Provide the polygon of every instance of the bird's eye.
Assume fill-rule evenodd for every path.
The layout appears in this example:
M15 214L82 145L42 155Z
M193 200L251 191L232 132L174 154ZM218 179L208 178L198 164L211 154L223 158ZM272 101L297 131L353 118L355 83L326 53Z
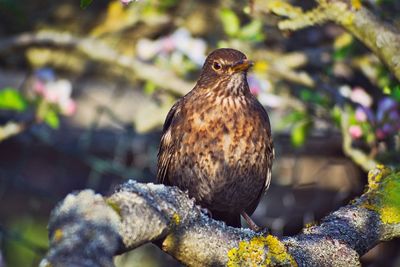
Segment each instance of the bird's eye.
M218 71L219 70L222 68L221 64L217 62L213 62L212 69L213 67L213 69Z

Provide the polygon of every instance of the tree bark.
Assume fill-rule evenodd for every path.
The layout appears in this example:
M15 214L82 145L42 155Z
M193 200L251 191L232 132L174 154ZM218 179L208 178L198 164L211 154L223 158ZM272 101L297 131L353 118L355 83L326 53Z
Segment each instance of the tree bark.
M53 210L49 224L50 249L40 266L113 266L113 255L136 248L148 242L158 242L163 250L187 266L360 266L359 257L380 242L400 236L400 172L395 173L381 165L369 172L369 184L366 192L360 197L321 220L320 224L306 227L302 232L294 236L280 238L264 233L256 233L250 230L228 227L223 223L209 218L185 193L174 187L139 183L131 180L124 184L109 197L103 197L90 190L85 190L78 193L69 195Z

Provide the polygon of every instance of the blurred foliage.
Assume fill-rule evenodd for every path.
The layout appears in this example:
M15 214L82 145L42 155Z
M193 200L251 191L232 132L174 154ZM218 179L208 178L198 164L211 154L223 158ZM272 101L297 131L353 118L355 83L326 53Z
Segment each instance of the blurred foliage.
M230 38L237 39L241 41L248 42L259 42L264 40L264 33L262 32L263 26L261 20L254 20L247 24L241 27L239 18L233 10L227 9L222 9L220 12L220 16L224 31Z
M289 38L275 30L277 22L272 16L252 14L246 2L223 1L219 3L166 1L149 0L149 1L110 1L99 15L90 22L74 22L82 28L75 28L61 22L55 28L45 21L38 29L54 28L74 32L78 39L81 30L85 28L86 34L116 50L120 56L135 59L156 66L162 71L169 70L180 79L194 80L208 51L216 47L232 47L243 51L255 60L254 72L249 75L251 91L258 96L263 104L274 109L274 113L286 118L275 131L290 133L293 146L299 148L306 142L309 135L319 131L340 131L345 134L339 126L340 116L348 104L354 114L360 104L353 96L360 88L371 101L366 107L370 113L378 112L380 99L389 97L396 102L400 102L400 84L387 70L384 65L350 34L332 25L322 28L319 32L315 29L306 30ZM398 126L394 119L384 121L368 120L362 123L363 137L353 135L355 147L361 147L374 158L385 154L396 155L398 146ZM96 61L96 53L90 54L84 59L78 51L66 51L44 47L28 46L25 59L35 68L40 69L48 66L65 71L82 72L88 60ZM20 103L20 111L28 105L34 106L37 121L43 121L55 130L60 125L59 115L73 113L66 110L65 103L58 102L47 95L51 90L36 91L37 97ZM157 101L171 103L170 97L166 97L161 84L147 78L138 78L144 93L151 97L156 96ZM395 1L369 1L368 5L378 12L399 8ZM87 16L97 12L100 2L82 0L80 6L84 8ZM165 114L165 104L159 103L159 109L154 111L164 114L142 129L149 129L159 127ZM72 24L74 18L73 5L61 4L57 12L71 18L68 22ZM116 66L107 69L106 74L128 76L132 79L130 74ZM383 133L379 128L382 123L386 130L391 127L390 135L383 138L375 136ZM57 83L50 81L42 81L46 87L58 87ZM352 1L352 6L358 10L363 3L359 1ZM277 1L270 4L281 8L285 7L283 2ZM13 98L9 90L4 90L3 97ZM394 155L389 161L385 164L394 164L398 158ZM19 101L2 99L2 105L14 105L8 101ZM6 1L1 4L11 10L13 5ZM135 125L139 126L144 124L136 117ZM352 121L349 127L356 126L357 122ZM189 89L178 88L174 93ZM396 117L396 112L392 111L390 116ZM319 41L309 41L316 37ZM342 112L332 113L334 109ZM312 51L309 48L319 48ZM295 48L296 54L291 51Z
M282 120L283 124L287 124L292 125L291 134L291 142L294 147L298 147L302 146L305 142L309 131L312 125L312 119L309 115L308 113L300 111L293 111L287 115Z
M256 63L248 76L251 91L270 112L274 135L290 135L291 144L295 151L299 151L315 136L324 136L341 135L350 140L350 150L360 151L366 159L399 168L400 157L400 83L372 53L354 37L338 26L332 24L306 29L296 32L278 31L278 19L270 14L253 14L248 1L178 1L174 0L104 1L83 0L79 2L63 1L30 1L26 3L7 0L0 0L1 27L0 36L4 39L0 46L1 67L26 71L26 80L20 88L7 87L0 89L0 113L3 119L0 126L0 141L30 129L31 125L44 124L57 131L64 123L63 117L73 116L74 122L83 117L79 109L85 110L86 106L79 106L78 97L85 97L84 93L74 93L79 90L81 76L101 77L120 84L133 84L146 97L134 103L145 103L140 111L126 114L123 120L111 112L119 107L117 103L108 103L108 113L119 129L132 128L139 132L160 129L166 114L176 98L187 92L196 80L206 55L216 47L232 47L242 51ZM365 4L374 12L386 18L395 25L400 25L400 1L380 0L376 1L350 1L355 9ZM11 224L13 229L29 240L35 239L41 247L46 236L40 225L32 226L25 219ZM97 173L106 170L127 174L125 163L89 158L88 162L96 169L93 180L97 179ZM29 266L34 256L21 252L16 243L7 245L7 256L16 261L9 266ZM315 1L295 1L306 10L315 5ZM33 37L12 39L13 35L28 31L32 32ZM32 239L27 229L36 229L38 235ZM291 2L273 1L282 8ZM352 159L362 166L364 160ZM87 136L78 141L85 143ZM54 36L54 40L49 40L48 36ZM102 113L96 109L93 113ZM21 45L20 40L27 41ZM93 125L83 125L88 128Z
M52 69L39 69L32 78L27 87L27 91L22 92L16 89L8 87L0 90L0 111L3 110L13 111L19 113L26 112L32 115L23 117L32 118L20 122L21 130L28 127L34 123L39 123L43 122L53 129L59 128L59 115L72 115L75 111L76 107L75 102L71 99L72 87L68 80L56 80ZM6 138L8 134L4 134L0 140ZM4 132L8 127L0 127ZM13 133L8 136L11 137Z
M3 88L0 92L0 109L7 110L12 110L20 112L25 110L27 107L27 102L20 92L13 88L7 87L9 88Z
M81 0L80 2L80 6L82 9L86 9L92 2L94 0Z
M10 221L8 225L10 226L4 238L4 250L6 258L9 259L6 266L30 266L37 265L41 259L39 255L47 250L48 243L47 236L47 221L42 221L34 220L30 217L20 217L14 221Z

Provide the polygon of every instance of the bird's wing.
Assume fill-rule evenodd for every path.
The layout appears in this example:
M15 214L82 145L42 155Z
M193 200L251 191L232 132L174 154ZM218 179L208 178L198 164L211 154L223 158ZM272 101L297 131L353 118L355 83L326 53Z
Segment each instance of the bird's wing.
M265 181L264 192L268 189L271 181L272 173L272 167L273 161L275 157L275 151L273 145L272 136L270 136L267 146L268 146L267 151L267 173L266 179Z
M258 205L259 202L263 194L268 188L270 184L271 180L272 172L272 166L275 155L271 130L268 114L267 113L263 106L257 102L256 106L258 111L263 119L265 120L265 127L266 133L268 137L266 147L267 145L266 153L266 157L265 162L263 168L267 169L266 170L265 181L264 186L260 191L257 198L256 198L254 202L250 204L246 211L247 214L250 215L252 214Z
M173 139L171 127L173 120L178 116L179 116L182 99L176 102L172 107L168 114L164 123L163 129L163 133L160 144L158 154L158 162L157 179L157 183L168 184L167 175L172 156L172 153L175 143Z
M261 113L263 114L263 117L266 121L267 129L267 134L268 138L267 140L266 161L267 174L265 182L265 184L263 192L265 192L269 187L271 181L272 171L272 167L273 161L275 157L275 152L274 148L270 122L269 117L266 111L262 105L260 104Z

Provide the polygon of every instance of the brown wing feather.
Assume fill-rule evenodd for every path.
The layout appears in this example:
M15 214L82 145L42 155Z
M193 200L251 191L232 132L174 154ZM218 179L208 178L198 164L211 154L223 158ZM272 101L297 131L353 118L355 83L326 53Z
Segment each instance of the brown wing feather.
M268 170L264 188L263 191L267 190L270 184L272 172L272 167L273 161L275 157L275 153L274 149L272 136L270 123L268 114L264 108L260 103L258 106L261 111L262 115L262 117L266 119L268 126L267 132L268 132L267 149L266 154L267 152L267 168Z
M172 123L177 116L179 116L180 108L182 100L178 100L172 107L168 114L164 123L163 130L163 134L162 136L158 153L158 162L157 179L157 183L160 183L168 185L169 183L167 176L169 166L171 161L172 153L175 144L172 138L171 127Z
M270 124L268 115L266 111L262 106L261 104L257 104L259 105L255 105L261 114L261 115L266 121L268 126L267 127L267 136L268 134L266 156L267 160L265 168L267 169L267 174L266 174L264 186L260 191L258 196L254 202L250 204L246 210L247 214L251 215L257 207L261 197L269 187L271 180L272 170L272 166L275 155L272 136Z

